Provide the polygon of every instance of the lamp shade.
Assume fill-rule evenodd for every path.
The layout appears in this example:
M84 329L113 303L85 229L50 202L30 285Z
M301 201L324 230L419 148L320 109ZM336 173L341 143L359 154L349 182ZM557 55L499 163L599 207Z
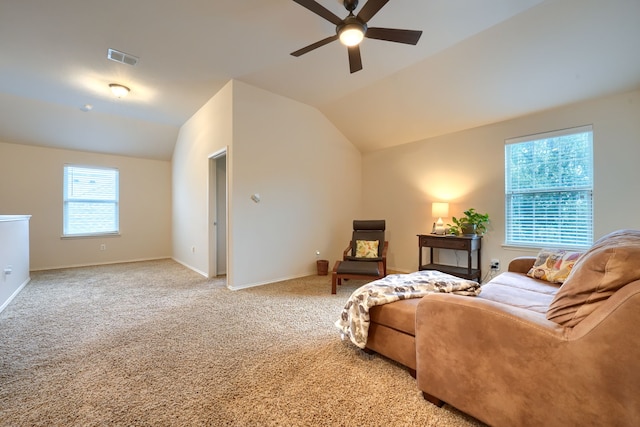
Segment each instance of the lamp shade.
M432 217L437 218L448 217L449 213L449 204L445 202L433 202L432 205Z

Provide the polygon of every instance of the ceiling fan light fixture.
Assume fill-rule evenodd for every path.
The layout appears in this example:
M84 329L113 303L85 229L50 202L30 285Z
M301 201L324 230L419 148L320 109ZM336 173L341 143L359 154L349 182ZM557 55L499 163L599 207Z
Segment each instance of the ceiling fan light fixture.
M355 24L347 24L340 30L339 34L339 38L342 44L346 46L355 46L360 44L364 37L364 32L362 26Z
M351 13L341 24L337 26L337 33L342 44L349 47L359 45L363 39L367 30L367 25L360 20Z
M131 90L127 87L123 85L114 83L110 83L109 86L114 96L118 98L122 98L127 96L130 91Z

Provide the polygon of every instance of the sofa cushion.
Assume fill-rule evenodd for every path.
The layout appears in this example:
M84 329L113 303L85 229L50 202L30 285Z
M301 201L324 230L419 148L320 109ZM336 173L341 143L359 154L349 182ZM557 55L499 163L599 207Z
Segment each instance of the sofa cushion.
M527 274L530 277L554 283L563 283L568 276L578 258L582 255L582 252L577 252L558 249L546 249L541 249L533 265Z
M416 307L422 298L412 298L372 307L369 312L371 322L386 326L393 329L415 336L415 319Z
M640 230L620 230L611 233L598 240L575 264L569 276L559 290L547 311L546 318L559 324L570 327L574 326L604 303L616 291L632 281L640 279Z
M547 312L548 308L560 286L544 281L531 278L521 273L505 272L496 277L486 284L482 286L482 290L480 294L477 298L485 299L516 307L523 308L543 315Z

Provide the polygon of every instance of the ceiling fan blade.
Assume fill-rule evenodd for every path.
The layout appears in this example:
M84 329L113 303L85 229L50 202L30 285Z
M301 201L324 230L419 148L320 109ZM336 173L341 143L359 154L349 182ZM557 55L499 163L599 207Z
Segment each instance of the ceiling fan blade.
M315 49L325 45L329 43L338 39L338 35L334 35L326 38L296 51L291 53L292 56L294 56L298 57Z
M368 28L365 34L365 37L375 39L407 44L416 45L422 35L422 31L398 29L380 28L372 27L374 28Z
M360 50L359 45L348 47L348 52L350 68L350 73L354 73L363 69L362 64Z
M342 19L337 16L327 9L313 0L292 0L295 2L311 11L336 25L342 24Z
M366 23L390 0L369 0L363 7L358 14L357 17Z

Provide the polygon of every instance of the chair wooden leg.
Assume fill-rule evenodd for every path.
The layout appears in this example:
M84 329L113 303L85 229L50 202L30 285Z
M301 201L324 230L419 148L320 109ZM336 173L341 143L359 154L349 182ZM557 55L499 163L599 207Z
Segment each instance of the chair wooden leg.
M340 264L340 261L336 261L332 270L332 294L336 294L337 289L337 285L341 285L341 278L338 277L337 270Z
M336 294L337 276L337 274L334 270L332 273L332 280L331 284L332 284L331 292L332 294Z

